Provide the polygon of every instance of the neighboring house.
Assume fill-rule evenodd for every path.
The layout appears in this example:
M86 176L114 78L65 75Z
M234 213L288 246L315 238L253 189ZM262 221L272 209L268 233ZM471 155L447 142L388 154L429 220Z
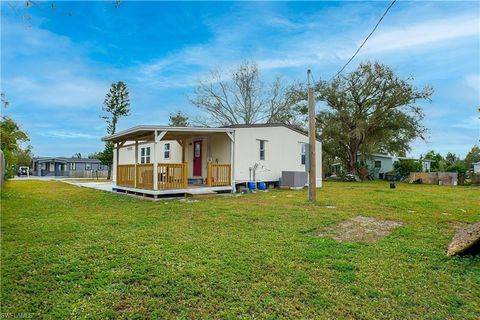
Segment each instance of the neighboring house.
M394 163L403 160L412 160L422 163L422 172L430 172L431 168L431 163L434 160L429 160L423 159L423 160L405 157L394 156L390 155L380 154L369 154L363 160L364 164L368 167L370 174L376 179L380 178L384 178L386 173L394 170ZM360 153L358 157L360 163L362 161Z
M35 157L32 162L32 170L31 175L38 176L76 177L93 177L99 174L102 176L108 171L108 166L102 164L100 160L96 159L80 158L52 157Z
M472 164L473 168L473 172L476 174L480 174L480 162L477 162Z
M431 163L434 160L422 160L405 157L401 157L389 155L381 154L370 154L363 158L361 154L357 154L357 160L358 164L367 166L371 175L376 179L383 178L386 173L394 170L394 163L400 160L408 160L421 161L422 163L423 172L430 172L431 168ZM342 166L339 162L332 165L332 171L334 174L338 174L342 172Z
M114 142L114 154L113 179L117 191L141 193L146 195L185 194L204 191L234 191L236 187L250 181L278 183L283 171L305 171L306 151L305 145L309 139L304 132L283 124L256 124L213 128L193 127L176 127L145 125L135 127L103 138L104 141ZM318 140L316 144L317 186L320 187L322 183L321 162L321 144Z

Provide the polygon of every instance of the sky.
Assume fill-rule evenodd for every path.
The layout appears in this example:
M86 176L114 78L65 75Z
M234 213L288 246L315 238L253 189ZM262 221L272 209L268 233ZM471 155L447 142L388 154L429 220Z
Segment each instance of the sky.
M288 82L305 81L307 69L311 69L315 79L329 79L347 62L384 12L390 2L146 2L122 1L117 9L114 1L92 2L75 2L53 1L55 9L50 9L51 2L38 2L27 9L24 1L1 1L1 90L11 105L1 112L14 118L30 136L35 156L70 156L78 152L84 155L104 149L101 137L105 136L106 126L100 116L105 95L112 83L121 80L127 83L130 91L131 114L119 121L119 130L142 124L167 124L169 114L180 110L192 116L199 116L199 111L188 101L198 82L214 70L228 71L244 61L253 61L257 63L266 82L278 75ZM426 141L412 141L410 156L416 157L432 149L443 154L451 152L463 157L480 138L480 114L476 111L480 106L480 2L416 2L398 1L345 72L353 70L362 61L378 61L388 65L402 78L413 78L412 83L418 87L431 86L434 90L432 101L419 102L426 114L425 125L430 130Z

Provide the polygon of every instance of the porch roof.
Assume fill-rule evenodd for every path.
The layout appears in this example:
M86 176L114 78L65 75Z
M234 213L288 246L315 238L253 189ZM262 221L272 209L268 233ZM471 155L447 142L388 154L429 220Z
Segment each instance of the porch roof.
M176 127L157 125L139 125L102 138L103 141L114 142L137 140L153 140L154 131L163 132L167 132L163 140L173 140L180 137L194 136L199 134L206 135L204 134L225 133L234 133L234 128L202 127Z

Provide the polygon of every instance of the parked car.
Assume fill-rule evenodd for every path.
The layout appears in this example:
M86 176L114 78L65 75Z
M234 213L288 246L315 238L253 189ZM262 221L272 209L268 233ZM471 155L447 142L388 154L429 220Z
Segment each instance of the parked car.
M29 168L30 167L24 166L20 166L18 170L18 176L28 176L30 175Z

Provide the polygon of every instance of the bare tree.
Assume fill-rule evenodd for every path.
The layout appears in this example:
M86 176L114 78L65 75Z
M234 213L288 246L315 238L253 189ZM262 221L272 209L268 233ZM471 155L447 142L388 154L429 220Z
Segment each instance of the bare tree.
M289 123L293 121L296 115L295 103L296 99L291 99L291 91L284 83L280 77L276 77L271 86L266 86L262 80L258 66L254 63L245 62L232 71L229 78L217 71L211 72L209 79L200 81L189 101L205 112L207 117L202 119L198 118L194 121L198 124L205 125L217 124L221 125L281 122Z

